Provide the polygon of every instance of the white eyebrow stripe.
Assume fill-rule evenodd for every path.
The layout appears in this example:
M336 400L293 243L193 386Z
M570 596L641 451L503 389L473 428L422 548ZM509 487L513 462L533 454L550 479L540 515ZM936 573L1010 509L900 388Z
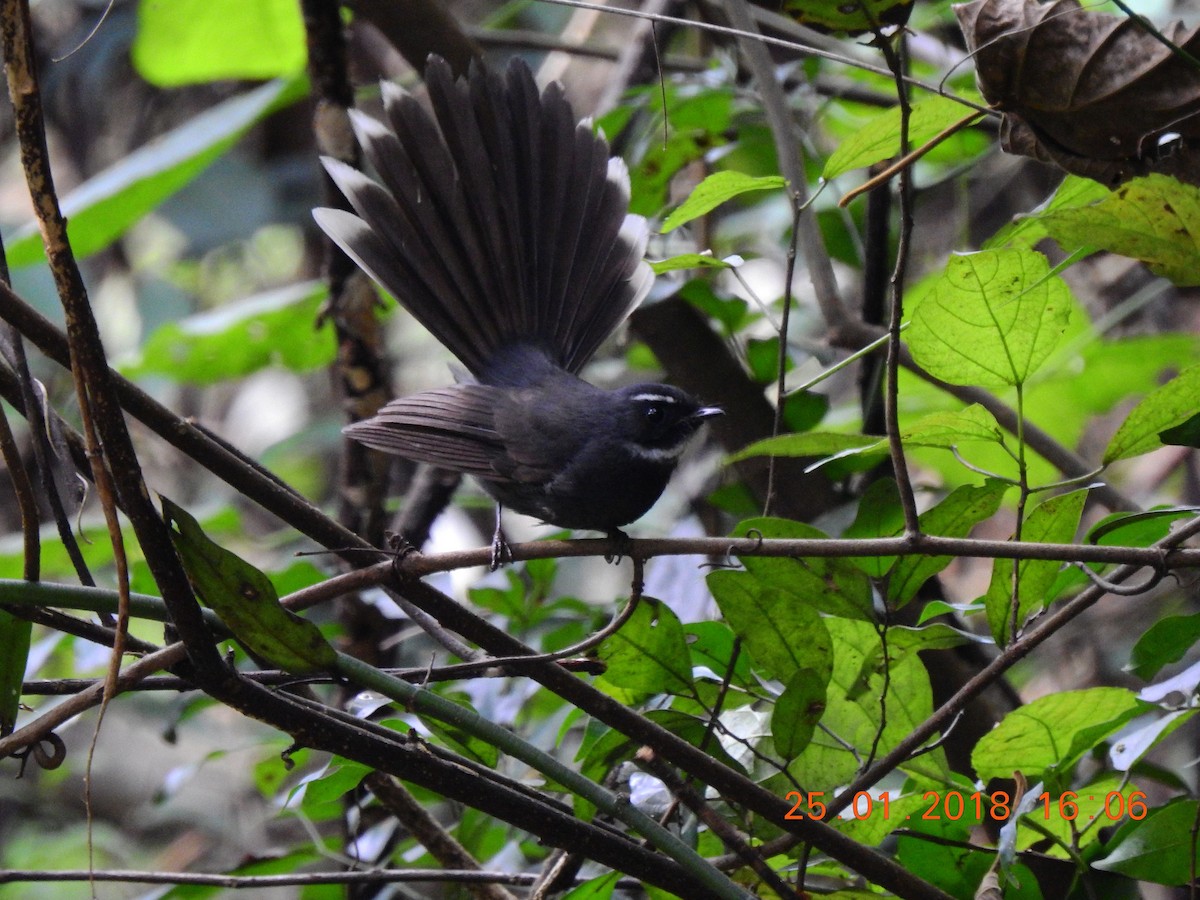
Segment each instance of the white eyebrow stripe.
M675 403L677 398L667 395L655 394L651 393L644 393L633 395L632 400L637 401L652 402Z

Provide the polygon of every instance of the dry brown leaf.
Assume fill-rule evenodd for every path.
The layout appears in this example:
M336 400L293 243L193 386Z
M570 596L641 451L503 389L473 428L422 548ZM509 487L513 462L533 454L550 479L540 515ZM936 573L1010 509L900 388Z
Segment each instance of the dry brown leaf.
M1157 171L1200 185L1200 69L1158 40L1136 19L1083 10L1076 0L1040 3L1029 0L976 0L953 7L976 63L978 86L989 103L1003 114L1000 143L1006 151L1052 162L1066 170L1114 186L1135 177ZM1195 57L1200 56L1200 27L1188 29L1179 21L1161 29L1163 35Z

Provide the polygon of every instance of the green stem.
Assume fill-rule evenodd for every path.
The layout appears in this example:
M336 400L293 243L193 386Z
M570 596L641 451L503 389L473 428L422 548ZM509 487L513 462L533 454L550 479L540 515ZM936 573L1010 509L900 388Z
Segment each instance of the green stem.
M472 710L424 689L391 676L348 655L339 653L337 657L337 672L358 684L382 693L406 708L460 729L502 750L591 803L604 813L618 819L645 838L657 849L683 866L718 896L732 900L746 900L751 896L707 862L678 837L630 804L628 797L609 791L518 737L510 731L480 716Z

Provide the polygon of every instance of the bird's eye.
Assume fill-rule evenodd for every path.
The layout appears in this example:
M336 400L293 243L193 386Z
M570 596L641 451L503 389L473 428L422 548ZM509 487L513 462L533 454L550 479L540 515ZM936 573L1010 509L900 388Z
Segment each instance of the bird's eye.
M648 405L645 409L645 414L647 421L656 424L662 422L665 416L665 411L663 407L655 405Z

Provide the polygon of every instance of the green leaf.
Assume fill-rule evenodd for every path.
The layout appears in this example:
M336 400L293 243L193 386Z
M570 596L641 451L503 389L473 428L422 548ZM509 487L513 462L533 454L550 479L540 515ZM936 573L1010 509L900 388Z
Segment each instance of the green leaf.
M581 762L581 773L600 781L620 763L630 760L642 745L641 741L635 740L615 730L594 724L577 757ZM646 718L696 747L703 747L710 756L737 772L744 772L744 768L724 751L718 742L713 742L710 721L672 709L653 709L645 713Z
M890 159L899 155L901 151L900 142L901 110L896 106L877 115L847 139L842 141L826 161L822 174L824 179L831 179L852 170ZM977 113L963 104L942 96L935 95L912 105L909 121L909 148L920 146L966 116Z
M757 665L772 678L787 684L800 670L810 670L826 682L832 669L833 646L825 623L813 607L797 600L795 595L764 584L748 573L723 570L710 573L707 581L725 621L741 638Z
M903 531L904 516L895 479L880 478L870 484L859 502L855 520L844 532L843 537L851 539L862 539L894 537ZM892 556L853 557L854 562L871 577L882 578L894 565L896 557Z
M871 622L875 620L871 585L859 567L849 560L832 557L811 557L781 558L746 555L739 558L747 573L766 587L775 588L793 596L795 602L811 606L820 613ZM759 536L766 539L823 539L827 535L812 526L791 520L768 517L757 517L742 521L732 532L735 537Z
M305 31L299 5L289 0L171 0L170 4L152 0L141 0L138 9L138 26L131 50L132 61L139 74L150 83L165 88L222 80L253 80L292 76L303 72L307 61Z
M28 658L32 628L32 622L13 615L0 608L0 737L8 735L14 730L18 714L24 676Z
M972 753L972 764L979 778L985 781L992 778L1011 778L1014 771L1024 772L1030 782L1044 780L1044 774L1053 772L1067 774L1079 758L1135 717L1157 709L1124 688L1100 687L1082 690L1061 692L1043 697L1009 713L998 726L979 740Z
M151 333L134 360L120 364L119 370L131 379L154 374L182 383L209 384L239 378L276 363L297 372L310 371L331 363L337 351L332 338L324 337L316 324L320 319L320 310L329 293L324 282L305 282L246 299L178 321L168 322Z
M1051 272L1044 256L1027 250L1003 249L952 256L944 273L919 300L906 336L915 361L934 376L951 383L996 388L1024 384L1057 346L1068 323L1072 300L1067 284Z
M494 769L498 764L500 756L499 750L493 745L455 726L439 722L429 717L422 717L422 723L448 747L486 767ZM470 706L469 698L460 693L455 700L463 705Z
M307 91L307 83L302 77L286 81L273 81L207 110L184 125L133 152L119 162L85 182L64 198L61 206L69 221L69 233L75 256L82 258L104 249L149 212L198 176L201 172L236 143L250 127L265 116L300 99ZM44 260L44 249L36 224L31 222L6 241L9 263L14 269Z
M1139 455L1163 447L1161 433L1188 421L1200 408L1200 366L1192 366L1150 393L1137 404L1113 436L1104 455L1105 464Z
M1084 849L1100 839L1102 832L1098 825L1116 824L1109 816L1128 809L1128 797L1138 788L1128 784L1119 773L1108 772L1074 790L1075 797L1055 795L1048 801L1040 799L1033 811L1021 817L1035 822L1038 827L1028 827L1021 820L1015 847L1022 852L1046 840L1047 831L1060 842L1047 848L1043 851L1053 858L1066 859L1070 856L1068 848Z
M1133 179L1090 205L1043 214L1041 221L1048 233L1065 248L1094 247L1140 260L1154 272L1181 286L1200 285L1200 189L1165 175L1154 174Z
M1200 613L1189 615L1167 616L1154 623L1137 641L1131 651L1128 670L1144 680L1152 679L1165 665L1179 661L1200 639Z
M602 679L627 690L643 694L668 693L690 693L692 685L690 656L679 620L666 604L643 600L624 626L601 645L599 655L608 667Z
M778 377L779 341L777 336L765 339L750 339L746 341L744 349L746 366L750 378L757 383L765 385L774 383ZM788 355L784 360L789 370L791 366L791 359Z
M728 677L731 685L744 687L758 684L752 675L749 657L744 653L733 656L736 635L724 622L706 621L685 625L685 632L691 659L692 670L697 678L705 677L723 679ZM704 676L699 670L708 669L711 674ZM729 671L731 664L734 671Z
M782 190L787 184L782 176L768 176L756 177L735 171L719 171L708 176L694 188L688 198L666 217L661 226L662 233L666 233L709 212L725 202L748 193L766 190Z
M655 275L661 275L676 271L695 269L730 269L735 267L732 263L723 259L719 259L709 254L690 253L678 255L657 261L650 261L650 266Z
M789 773L809 790L831 790L850 782L878 737L878 754L886 754L932 713L932 694L927 670L916 653L890 652L886 699L881 701L885 684L879 635L871 623L831 617L824 620L836 647L832 674L827 687L826 706L820 727L803 753L788 766ZM937 780L947 777L945 754L939 748L908 760L900 766L906 771Z
M888 630L888 642L889 650L893 655L930 650L949 649L979 640L945 623L934 623L923 627L891 626Z
M1163 430L1159 435L1160 440L1167 445L1194 448L1200 448L1200 413L1197 413L1179 425Z
M1018 626L1030 615L1043 608L1055 599L1051 590L1063 565L1057 560L1016 560L996 559L993 565L992 577L985 599L989 626L998 644L1004 645L1011 639L1012 605L1015 566ZM1069 543L1074 538L1088 493L1086 489L1051 497L1032 510L1022 528L1021 541L1041 543Z
M901 442L907 446L950 448L964 442L977 441L1000 442L1002 434L994 416L980 404L972 404L960 411L935 412L924 416L901 430ZM886 447L886 440L881 443Z
M1192 518L1200 509L1194 506L1158 506L1135 513L1118 512L1106 516L1088 530L1086 540L1097 545L1148 547L1169 534L1174 524L1179 521Z
M894 790L877 793L874 789L868 793L872 798L869 806L865 797L857 797L852 807L855 814L854 818L840 818L829 823L841 832L859 843L869 846L879 846L886 837L899 828L910 828L912 820L919 820L929 808L931 800L920 793L901 795ZM879 895L865 892L860 900L877 900ZM882 794L887 794L886 802Z
M656 86L640 93L654 115L646 117L647 128L630 164L631 192L631 212L651 216L658 214L666 202L672 180L681 169L727 142L724 134L732 120L733 104L733 87L725 85L714 88L668 84L663 92ZM608 134L616 134L621 115L602 123ZM668 139L663 140L662 118L664 107L670 126ZM642 158L636 160L639 150Z
M957 538L966 537L974 526L995 514L1009 485L999 481L990 480L982 486L965 485L956 489L940 502L919 517L919 525L922 532L933 535ZM898 608L911 600L924 582L947 566L954 559L949 556L930 557L926 556L903 557L896 563L888 582L888 596Z
M847 434L823 432L807 432L798 434L785 434L757 441L729 456L726 462L735 463L748 458L759 456L806 457L826 458L856 453L869 450L873 455L886 455L886 447L881 452L879 438L867 435Z
M1168 885L1184 885L1190 881L1192 860L1200 851L1200 841L1192 834L1198 814L1198 803L1194 800L1178 798L1157 809L1151 809L1143 820L1127 822L1111 840L1107 856L1091 863L1096 869L1119 873L1133 879Z
M826 699L826 679L809 669L801 669L794 674L787 684L783 692L776 700L772 711L771 726L776 751L787 761L797 757L809 743L825 709Z
M336 660L336 652L313 623L294 614L280 605L276 591L269 578L233 553L212 542L189 514L164 496L161 500L174 545L196 594L218 614L238 640L251 652L276 667L295 674L332 670Z
M1102 199L1110 194L1109 189L1102 184L1091 179L1069 174L1063 180L1050 198L1032 213L1017 217L1013 223L1002 228L984 243L984 249L992 249L1005 246L1026 248L1032 250L1037 243L1049 236L1044 219L1061 210L1082 207Z
M841 0L783 0L782 11L800 23L815 27L821 30L842 31L854 34L870 31L884 24L902 24L907 21L913 0L859 0L849 4Z
M616 885L622 873L613 871L587 880L581 883L562 896L562 900L609 900L613 895Z

